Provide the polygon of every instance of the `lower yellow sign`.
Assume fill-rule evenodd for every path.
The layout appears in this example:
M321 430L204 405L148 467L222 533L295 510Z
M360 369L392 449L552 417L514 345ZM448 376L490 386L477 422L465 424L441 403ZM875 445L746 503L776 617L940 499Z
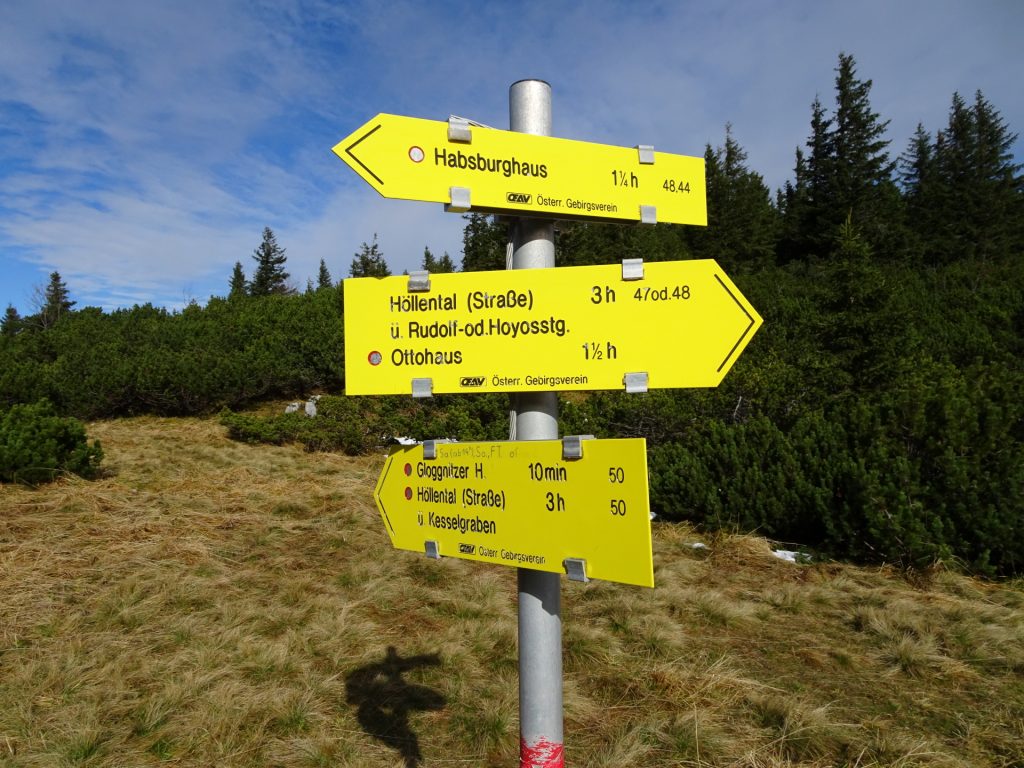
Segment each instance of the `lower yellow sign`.
M395 548L505 565L650 587L654 587L645 439L581 440L581 458L563 459L563 440L478 443L430 443L425 456L424 444L394 448L388 456L374 494L388 534Z

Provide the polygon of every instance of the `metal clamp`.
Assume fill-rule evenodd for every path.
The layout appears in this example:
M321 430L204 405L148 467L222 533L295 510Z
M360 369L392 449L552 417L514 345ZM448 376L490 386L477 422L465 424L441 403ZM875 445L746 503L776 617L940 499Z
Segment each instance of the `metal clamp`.
M439 548L439 543L435 540L427 540L425 543L425 553L428 558L437 559L441 559Z
M408 274L408 281L407 290L410 292L430 292L430 273L427 271L414 271Z
M565 568L567 575L570 580L586 583L590 581L586 573L586 559L566 558L563 562L563 567Z
M426 440L422 442L423 450L423 460L433 460L437 458L436 448L438 444L448 444L454 442L452 439L444 438L446 439L436 439Z
M653 145L638 145L637 147L639 158L639 164L655 164L654 149Z
M622 259L622 281L642 280L644 277L644 264L642 258Z
M649 381L647 372L625 373L623 380L626 393L643 393L648 391L648 383Z
M465 143L471 143L472 139L472 135L470 127L470 121L465 118L451 115L448 121L448 132L447 137L449 141Z
M640 210L641 224L656 224L657 222L656 206L649 206L641 205Z
M461 187L450 187L450 196L451 202L445 205L445 212L451 212L462 213L470 210L471 206L471 192L469 188Z
M563 460L577 460L583 458L583 440L594 439L594 435L573 435L562 437L562 456Z
M413 378L411 383L412 391L412 396L415 398L427 398L432 397L432 378Z
M455 115L449 115L449 124L453 121L464 123L470 126L483 128L491 130L495 130L493 127L475 120Z

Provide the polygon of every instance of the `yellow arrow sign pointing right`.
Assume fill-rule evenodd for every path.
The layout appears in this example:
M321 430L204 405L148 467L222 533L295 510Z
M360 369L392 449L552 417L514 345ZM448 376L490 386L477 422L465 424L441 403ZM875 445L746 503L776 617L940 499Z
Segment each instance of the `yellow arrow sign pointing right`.
M627 389L627 375L638 374L644 388L717 387L761 325L760 317L714 260L643 263L643 279L628 279L621 264L547 269L431 274L429 292L409 292L409 277L345 279L345 384L348 395L412 393L415 379L428 380L431 393Z

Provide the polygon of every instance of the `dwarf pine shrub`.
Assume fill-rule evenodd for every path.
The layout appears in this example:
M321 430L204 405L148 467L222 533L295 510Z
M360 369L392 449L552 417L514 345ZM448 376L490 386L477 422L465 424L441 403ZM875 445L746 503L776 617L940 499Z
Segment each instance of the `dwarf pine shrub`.
M18 482L33 485L54 480L59 474L70 473L91 479L97 475L103 454L99 441L89 444L83 424L74 418L58 416L49 400L41 400L35 403L15 405L0 413L0 482Z

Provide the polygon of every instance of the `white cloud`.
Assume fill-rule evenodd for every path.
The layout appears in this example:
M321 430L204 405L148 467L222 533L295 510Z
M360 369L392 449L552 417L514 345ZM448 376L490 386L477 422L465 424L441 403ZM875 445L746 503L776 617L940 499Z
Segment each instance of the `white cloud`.
M335 277L345 276L354 251L375 232L394 272L418 267L424 245L461 257L461 219L431 205L382 200L328 152L332 144L379 111L442 119L451 112L506 128L508 85L534 75L552 83L555 135L625 145L649 143L664 151L701 155L706 142L721 144L726 121L772 189L791 175L794 149L809 133L809 105L817 93L830 106L837 53L853 53L861 77L873 79L872 106L890 123L891 153L900 154L919 120L931 131L943 126L953 90L970 95L979 87L1017 131L1024 123L1016 80L1024 62L1015 36L1024 26L1024 3L958 0L778 2L744 0L725 5L691 2L553 4L545 0L508 4L287 0L258 4L233 0L128 3L121 0L7 0L0 32L0 273L9 301L25 294L3 263L15 258L60 271L86 302L108 306L142 299L179 306L184 295L223 294L233 262L247 262L264 226L275 228L300 289L323 256Z
M288 266L293 275L315 277L320 258L324 259L334 279L346 278L353 258L364 242L369 243L376 233L378 243L393 274L420 269L425 246L439 257L446 251L458 265L461 258L463 220L460 215L444 212L442 205L382 199L375 193L369 196L360 191L342 191L332 197L320 218L291 232L283 232L279 239L288 249Z

